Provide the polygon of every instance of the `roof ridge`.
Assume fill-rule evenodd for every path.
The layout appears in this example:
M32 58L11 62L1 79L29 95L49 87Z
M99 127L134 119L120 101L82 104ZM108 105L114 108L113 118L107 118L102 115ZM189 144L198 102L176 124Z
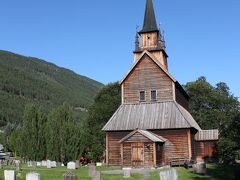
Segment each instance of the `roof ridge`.
M192 126L191 124L184 115L180 108L180 107L187 111L191 116L192 116L187 110L178 103L175 101L174 102L174 103L184 118L186 122L187 120L187 124L188 123L191 128ZM193 119L196 123L200 129L200 130L195 127L193 127L199 131L201 130L200 126L198 124L195 120L194 117Z
M177 108L185 120L185 122L186 120L188 124L191 128L191 125L184 115L183 114L179 107L177 102L175 100L174 103Z

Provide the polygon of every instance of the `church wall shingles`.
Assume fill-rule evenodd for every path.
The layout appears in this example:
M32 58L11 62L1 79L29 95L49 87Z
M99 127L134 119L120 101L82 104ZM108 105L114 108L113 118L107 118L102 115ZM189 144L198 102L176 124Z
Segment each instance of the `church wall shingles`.
M140 60L140 61L132 71L123 84L123 99L124 103L139 103L139 92L142 91L146 91L146 102L151 102L151 98L150 96L151 90L157 90L157 99L158 101L169 100L173 100L173 96L172 81L151 59L146 55L144 55L142 60Z

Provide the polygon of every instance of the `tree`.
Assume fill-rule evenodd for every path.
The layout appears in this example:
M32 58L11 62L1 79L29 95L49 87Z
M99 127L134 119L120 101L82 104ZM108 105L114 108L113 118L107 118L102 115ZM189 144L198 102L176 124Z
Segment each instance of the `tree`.
M94 161L99 161L103 155L104 149L104 132L101 130L103 127L111 117L116 110L120 105L121 101L121 88L118 82L114 83L111 83L102 88L98 94L96 96L94 100L94 103L90 108L89 112L89 116L86 122L86 125L87 129L85 133L89 140L86 146L91 148L90 149L91 157Z
M70 160L76 160L80 154L82 149L81 142L81 134L80 127L73 118L73 116L71 108L65 103L61 106L60 106L52 111L49 116L47 122L46 134L47 144L47 157L52 160L60 161L62 162Z
M20 135L20 147L20 154L26 158L32 160L40 160L44 159L46 155L45 140L44 131L45 133L46 117L45 115L40 108L34 105L26 105L24 112L23 119L23 123ZM14 138L14 133L13 136Z
M209 83L207 81L205 77L199 77L196 81L187 83L185 87L190 97L190 110L192 114L195 119L203 129L212 129L214 128L219 129L220 137L218 145L218 149L219 157L222 162L228 163L232 161L236 153L240 148L238 145L240 138L238 127L239 129L239 120L240 104L237 98L232 94L230 92L229 88L226 83L222 82L218 83L215 88Z

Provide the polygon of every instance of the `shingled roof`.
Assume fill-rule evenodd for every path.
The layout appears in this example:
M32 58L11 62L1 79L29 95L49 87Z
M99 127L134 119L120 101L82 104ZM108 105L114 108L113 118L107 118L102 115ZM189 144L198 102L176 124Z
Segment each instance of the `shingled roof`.
M201 129L189 112L176 102L174 101L164 101L162 102L149 103L131 104L122 104L114 114L103 128L104 131L114 131L127 130L144 129L148 130L157 129L166 129L189 128L194 128L198 130L202 130Z
M158 135L146 130L137 129L133 131L119 141L121 143L125 141L135 134L137 132L138 132L153 142L164 142L168 140L164 138L163 137Z
M204 130L198 131L196 135L195 136L195 140L197 141L201 141L214 140L218 140L219 138L219 131L216 129L212 130Z

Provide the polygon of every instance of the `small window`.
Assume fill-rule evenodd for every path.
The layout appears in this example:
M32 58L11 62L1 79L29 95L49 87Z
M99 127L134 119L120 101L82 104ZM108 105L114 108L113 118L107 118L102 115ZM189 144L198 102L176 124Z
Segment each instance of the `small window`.
M140 91L140 101L145 101L145 91Z
M151 99L152 101L156 101L157 99L157 91L156 90L152 90L151 93Z

